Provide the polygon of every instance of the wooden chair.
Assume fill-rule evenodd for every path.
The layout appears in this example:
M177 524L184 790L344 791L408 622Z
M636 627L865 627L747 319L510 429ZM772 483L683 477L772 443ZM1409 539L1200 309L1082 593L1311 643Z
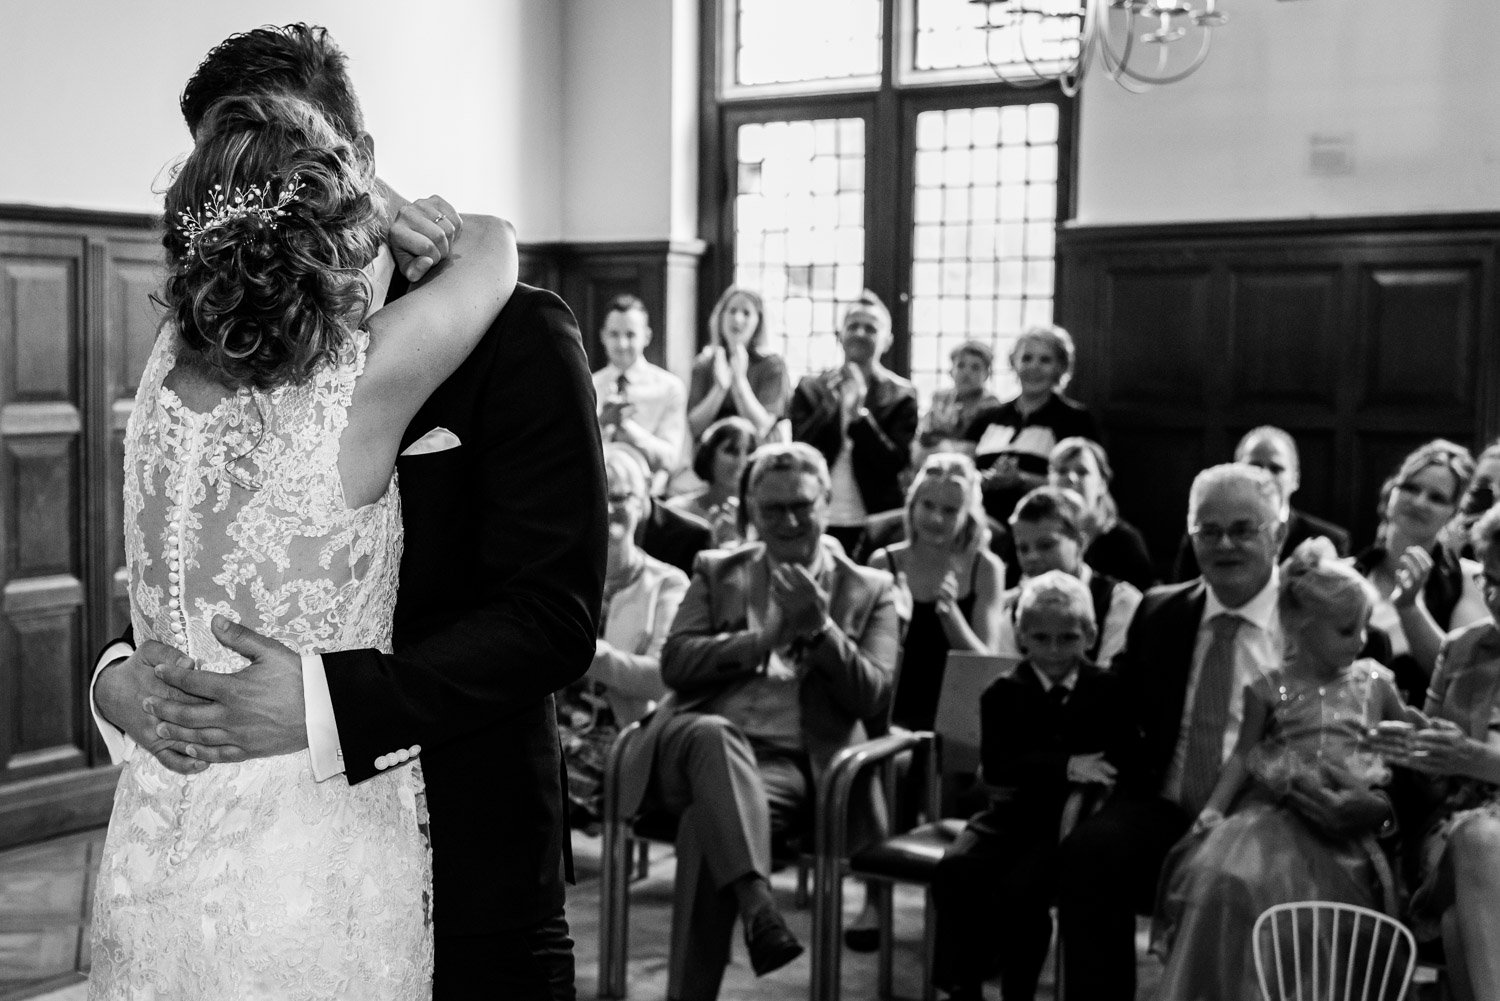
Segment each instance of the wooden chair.
M1403 1001L1416 968L1417 948L1413 934L1404 925L1380 912L1352 904L1312 901L1278 904L1261 913L1252 930L1253 957L1264 1001L1297 1001L1332 998L1348 1001Z
M995 678L1015 667L1015 658L952 651L947 662L933 732L895 733L845 749L836 757L821 789L816 822L812 948L812 1001L838 1001L840 994L843 881L850 874L864 879L870 887L880 924L878 992L882 1000L892 997L892 885L899 882L926 886L923 997L930 1001L936 996L930 979L935 927L930 883L937 864L964 827L965 819L944 817L944 788L961 776L974 776L979 766L980 696ZM895 761L900 754L925 750L925 821L851 854L848 845L850 803L861 778L871 767L883 770L888 804L896 801Z

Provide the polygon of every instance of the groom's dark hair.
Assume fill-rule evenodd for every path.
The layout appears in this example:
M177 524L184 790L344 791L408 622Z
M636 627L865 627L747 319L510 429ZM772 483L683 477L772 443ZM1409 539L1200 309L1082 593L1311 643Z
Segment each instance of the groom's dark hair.
M207 110L223 97L239 95L287 95L300 98L316 106L344 138L354 142L364 131L362 112L347 73L347 59L324 28L300 22L279 27L270 25L231 36L210 50L187 83L180 99L180 108L187 126L195 136Z

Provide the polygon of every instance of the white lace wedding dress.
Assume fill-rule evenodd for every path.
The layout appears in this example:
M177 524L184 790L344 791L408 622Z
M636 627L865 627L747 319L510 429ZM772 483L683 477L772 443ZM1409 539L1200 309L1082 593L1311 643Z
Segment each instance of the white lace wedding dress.
M164 768L145 750L134 748L119 782L95 894L90 998L166 1001L345 998L355 1001L405 1001L430 997L432 881L422 777L416 760L351 787L342 776L315 783L307 752L210 767L186 778ZM234 672L246 663L212 638L212 615L223 614L304 653L349 648L389 649L402 541L399 501L394 479L378 502L349 510L336 464L354 382L362 369L369 335L358 333L350 358L322 369L309 383L263 392L242 391L205 414L192 411L164 383L175 362L176 334L169 326L160 335L141 382L125 438L125 528L131 614L136 641L155 639L188 652L205 671Z

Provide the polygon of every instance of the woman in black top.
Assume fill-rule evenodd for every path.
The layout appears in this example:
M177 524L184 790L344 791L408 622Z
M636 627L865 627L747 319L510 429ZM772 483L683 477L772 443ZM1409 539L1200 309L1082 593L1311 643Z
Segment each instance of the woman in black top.
M1084 500L1090 540L1084 554L1084 561L1095 570L1112 578L1127 581L1143 592L1156 584L1156 575L1143 537L1137 529L1120 517L1109 487L1113 475L1107 452L1095 441L1081 436L1062 439L1054 448L1049 459L1049 481L1051 485L1073 490Z
M1062 395L1071 371L1075 348L1070 334L1059 326L1029 328L1017 341L1008 360L1022 387L1019 397L977 415L965 437L974 444L976 465L985 473L984 504L990 516L1004 523L1022 494L1047 482L1049 460L1053 447L1063 439L1076 436L1098 441L1101 433L1093 416L1080 404Z
M766 441L786 414L792 389L782 357L766 349L766 323L762 298L751 290L731 285L721 296L709 316L710 343L699 354L692 365L688 401L688 424L695 441L715 422L731 416L740 416L754 425L759 441Z

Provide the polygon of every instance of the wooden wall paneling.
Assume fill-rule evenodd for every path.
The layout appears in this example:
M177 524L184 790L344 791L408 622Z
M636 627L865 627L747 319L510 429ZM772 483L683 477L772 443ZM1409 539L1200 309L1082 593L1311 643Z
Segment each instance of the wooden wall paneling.
M86 519L83 504L84 411L87 393L83 351L85 250L77 237L0 233L0 471L0 533L5 537L0 556L0 699L7 708L0 730L0 785L85 766L88 752L78 698L78 663L85 630L85 571Z
M1495 279L1500 248L1500 213L1469 216L1290 221L1099 228L1065 227L1059 232L1059 320L1075 334L1081 358L1072 391L1100 415L1117 474L1114 488L1126 517L1140 524L1159 560L1171 558L1193 469L1180 456L1194 453L1202 464L1227 460L1237 438L1252 426L1272 422L1294 434L1304 457L1298 506L1351 527L1357 544L1371 537L1379 483L1408 449L1439 435L1476 447L1500 430L1500 294Z

